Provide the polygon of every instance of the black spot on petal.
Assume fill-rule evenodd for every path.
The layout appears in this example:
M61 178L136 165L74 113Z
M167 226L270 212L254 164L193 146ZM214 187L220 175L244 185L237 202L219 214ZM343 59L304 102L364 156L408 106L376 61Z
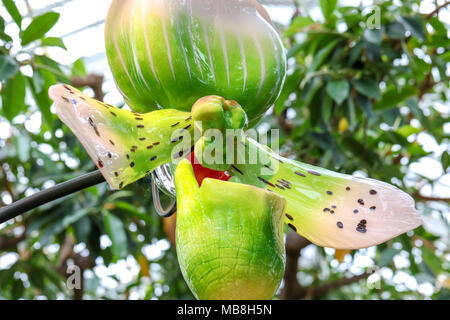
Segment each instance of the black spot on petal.
M270 187L275 187L275 185L269 182L261 177L258 177L259 180L267 185L272 186Z
M242 171L237 168L236 166L232 165L232 168L242 175L244 175Z
M340 221L337 222L337 227L341 229L343 228L343 223Z
M183 138L183 136L179 136L181 137L176 138L171 141L171 143L175 143L181 141Z
M357 231L361 233L366 233L367 229L363 226L359 226L356 228L356 232Z

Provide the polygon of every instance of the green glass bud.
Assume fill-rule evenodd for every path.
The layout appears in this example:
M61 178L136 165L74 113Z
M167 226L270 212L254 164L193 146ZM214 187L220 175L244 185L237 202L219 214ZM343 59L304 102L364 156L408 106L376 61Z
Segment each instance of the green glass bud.
M190 111L191 107L199 98L210 95L219 95L236 101L243 107L251 121L258 118L276 101L285 79L286 67L285 49L266 12L255 0L229 0L225 1L199 0L182 1L178 0L113 0L106 22L105 36L107 55L115 80L128 104L137 112L146 112L159 108L174 108L184 111Z

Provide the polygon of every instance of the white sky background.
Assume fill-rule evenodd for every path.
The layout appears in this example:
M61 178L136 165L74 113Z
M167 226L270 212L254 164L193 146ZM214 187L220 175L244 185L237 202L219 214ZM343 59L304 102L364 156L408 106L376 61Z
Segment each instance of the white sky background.
M65 51L59 48L49 48L47 52L54 59L63 64L71 64L79 58L84 57L88 72L100 73L105 75L104 91L106 92L105 102L115 105L121 104L123 100L116 88L106 58L104 43L104 22L111 0L27 0L31 7L37 12L51 5L56 5L53 10L61 14L59 21L47 36L64 37L64 42L68 50ZM444 143L440 145L427 133L420 133L417 138L426 151L434 152L432 156L410 166L411 175L418 174L431 178L436 178L442 175L443 169L438 160L443 151L449 149L449 145ZM122 284L131 281L140 270L133 259L127 259L107 268L101 263L94 271L101 279L103 285L112 289L120 284L108 276L115 274L119 276ZM273 21L282 24L288 24L294 11L293 6L265 5ZM442 177L433 189L429 186L425 186L422 190L423 194L442 197L450 197L450 173ZM150 261L159 257L170 247L166 240L155 240L155 242L144 249L144 253ZM373 264L374 250L369 250L364 254L360 255L352 262L347 260L349 268L352 264L354 268L363 267ZM318 19L322 17L321 10L317 5L318 1L310 0L302 0L303 5L307 7L311 16ZM12 254L0 256L0 269L6 267L18 259ZM10 125L6 122L0 120L0 140L8 137L11 131ZM373 4L373 0L339 0L340 5L358 5L362 3L368 6ZM430 12L435 8L432 0L421 1L420 11L424 13ZM405 275L400 275L400 282L407 283L405 287L420 287L412 279L405 278ZM39 131L40 119L37 115L33 120L29 121L29 128ZM18 35L18 28L12 23L7 25L7 32L12 35ZM28 12L24 0L16 0L15 2L22 13ZM442 21L450 21L450 10L443 10L440 17ZM436 106L442 111L450 114L450 105L441 105ZM107 236L102 236L102 246L110 246L110 241ZM0 12L7 21L9 16L4 8L0 5ZM313 249L304 253L305 257L314 255ZM151 269L157 274L157 264L152 264ZM154 290L160 293L168 288L161 287ZM289 3L289 0L273 0L273 2ZM445 126L445 132L450 133L450 123ZM135 291L130 298L139 298L139 294ZM449 230L440 230L448 238ZM400 256L396 259L400 264L405 262ZM430 292L429 288L422 288L427 296ZM24 20L24 28L30 22L29 18ZM84 246L78 246L77 251L85 250ZM8 199L2 195L3 202L8 203ZM450 220L450 212L445 217ZM390 279L394 277L399 275L390 275ZM439 5L445 1L439 0ZM87 276L93 276L88 272Z

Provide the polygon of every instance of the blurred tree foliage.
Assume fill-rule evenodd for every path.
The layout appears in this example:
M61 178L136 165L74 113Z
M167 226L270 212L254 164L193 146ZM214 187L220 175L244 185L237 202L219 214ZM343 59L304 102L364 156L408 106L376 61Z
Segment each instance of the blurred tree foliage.
M428 14L417 13L421 1L383 1L375 7L337 7L337 1L319 0L324 19L314 20L306 8L296 3L296 13L283 33L289 61L288 76L284 89L271 114L263 120L262 128L281 128L281 150L283 155L341 172L362 174L395 184L415 197L419 208L428 224L376 247L346 253L317 247L291 233L287 239L287 258L291 263L279 298L368 299L449 298L449 199L424 194L424 189L433 190L450 165L448 124L450 113L448 103L449 86L448 77L449 51L448 26L437 16L449 3L444 3ZM148 181L144 179L120 192L113 192L105 185L99 185L39 208L10 223L0 225L0 298L123 299L133 298L192 299L179 270L173 245L173 219L160 219L154 211ZM101 100L101 77L87 74L82 59L69 66L61 65L46 54L46 47L55 46L65 49L62 39L46 37L47 32L58 22L59 14L52 12L33 17L27 28L13 0L2 0L10 16L0 17L0 75L1 91L0 128L7 131L0 134L0 207L44 188L96 169L76 137L55 117L47 93L49 86L58 82L72 83L82 89L90 89ZM432 179L412 172L409 165L433 157L441 164L441 176ZM71 291L65 284L73 264L85 272L82 288ZM445 149L441 152L429 152L417 139L423 134ZM6 20L18 26L21 42L17 44L5 30ZM373 265L377 274L367 283L364 269ZM431 288L429 295L417 288ZM41 123L40 128L32 128L35 122ZM354 265L362 259L369 263Z

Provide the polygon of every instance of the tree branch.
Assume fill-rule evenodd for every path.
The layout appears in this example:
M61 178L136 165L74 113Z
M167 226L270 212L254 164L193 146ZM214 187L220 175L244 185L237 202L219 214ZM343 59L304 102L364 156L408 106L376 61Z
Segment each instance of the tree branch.
M413 197L424 201L435 201L450 202L450 198L444 198L428 196L423 195L418 192L414 192L416 193L413 193Z
M26 229L20 236L16 237L3 236L2 234L0 237L0 251L7 250L9 250L17 246L21 241L25 240L26 236Z
M83 256L79 253L74 253L73 249L74 247L74 242L72 236L66 236L65 240L60 250L60 256L59 254L58 264L55 269L62 275L68 279L68 272L67 274L68 265L67 263L69 259L72 259L74 264L80 268L80 273L81 277L80 282L80 289L73 289L73 300L82 300L84 292L84 279L83 274L85 270L95 268L95 262L88 256Z
M10 195L13 202L15 201L15 198L13 190L9 181L7 177L7 174L5 169L1 164L0 167L2 172L3 178L3 179L6 190Z
M104 77L103 75L91 74L89 74L84 77L75 77L71 78L71 82L73 86L78 87L82 87L87 86L91 88L94 92L94 98L102 102L104 98L104 94L102 88Z
M305 289L299 283L297 279L298 265L298 260L301 254L301 250L312 243L294 232L289 232L286 239L286 265L284 277L284 286L281 291L279 295L279 299L287 300L300 299L302 294Z
M366 272L360 275L354 276L350 278L345 278L334 281L317 287L313 287L309 288L307 295L309 297L313 299L315 298L316 299L321 297L327 294L332 291L334 291L340 288L357 282L363 279L368 278L371 274Z
M357 282L370 276L370 273L366 273L349 278L345 278L341 279L315 287L304 287L297 281L298 263L302 249L312 243L294 232L290 232L287 236L286 241L286 265L284 279L284 285L278 297L283 300L312 299L316 299L342 287Z
M436 7L435 10L434 10L425 16L425 20L428 20L429 19L436 14L439 13L440 10L444 8L450 4L450 1L449 1L445 2L445 3L441 5Z

